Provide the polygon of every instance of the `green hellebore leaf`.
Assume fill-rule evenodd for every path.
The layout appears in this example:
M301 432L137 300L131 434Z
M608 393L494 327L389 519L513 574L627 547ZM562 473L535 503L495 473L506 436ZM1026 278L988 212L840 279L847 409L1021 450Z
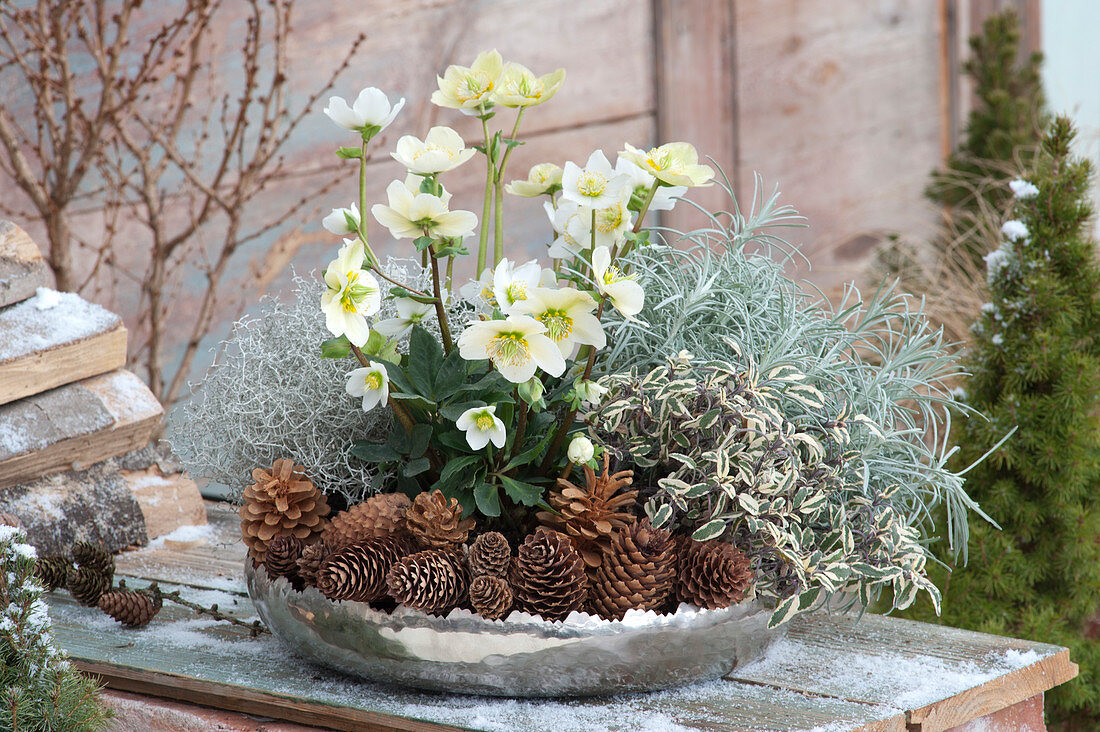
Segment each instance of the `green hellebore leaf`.
M482 483L475 488L473 492L475 501L479 511L484 515L488 517L496 517L500 515L501 509L499 501L499 491L498 486L486 483Z
M434 241L431 237L426 236L416 237L413 242L418 252L426 250L432 245Z
M351 344L345 334L340 336L323 341L321 345L321 354L323 358L341 359L347 357L351 352Z
M362 156L362 149L359 147L340 147L336 152L337 156L342 159L360 159Z
M401 455L388 444L382 443L371 443L363 441L359 441L354 444L350 452L354 456L364 461L375 463L397 460Z
M426 457L421 457L410 461L404 466L403 474L408 477L413 477L425 472L430 469L430 460Z
M537 486L510 478L506 476L500 476L501 481L508 496L514 501L527 506L534 506L542 497L543 489Z

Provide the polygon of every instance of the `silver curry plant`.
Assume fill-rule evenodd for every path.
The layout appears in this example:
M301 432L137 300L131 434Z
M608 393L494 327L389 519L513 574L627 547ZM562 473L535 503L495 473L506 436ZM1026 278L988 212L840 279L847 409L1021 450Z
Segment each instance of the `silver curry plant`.
M777 626L826 597L845 596L866 606L890 585L896 607L908 606L923 589L938 606L939 592L924 574L927 555L919 530L891 505L892 490L872 500L845 482L853 479L850 426L867 422L865 415L823 412L824 398L802 373L786 365L761 375L750 358L737 365L718 361L697 364L686 352L647 373L614 373L599 380L608 390L600 406L590 411L586 419L595 438L633 464L640 475L652 479L646 511L656 526L678 525L698 541L721 537L735 543L753 559L757 575L756 593L778 600L770 623ZM814 418L795 422L785 416L784 397L801 403Z

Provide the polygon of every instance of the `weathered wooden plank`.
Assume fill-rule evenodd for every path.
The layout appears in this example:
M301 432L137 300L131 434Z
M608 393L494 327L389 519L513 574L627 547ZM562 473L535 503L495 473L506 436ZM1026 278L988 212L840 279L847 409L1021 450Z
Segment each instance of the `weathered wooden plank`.
M142 470L122 470L121 475L141 508L149 538L154 539L171 533L182 526L201 526L207 522L205 506L197 484L184 473L165 473L154 465Z
M144 446L163 415L163 408L140 379L128 371L116 371L0 406L0 489L56 472L80 469Z
M71 293L57 293L51 290L0 310L0 405L86 378L107 373L123 367L126 360L127 332L118 316Z
M35 244L23 229L9 221L0 221L0 307L4 307L31 297L39 287L53 287L55 279L52 272Z

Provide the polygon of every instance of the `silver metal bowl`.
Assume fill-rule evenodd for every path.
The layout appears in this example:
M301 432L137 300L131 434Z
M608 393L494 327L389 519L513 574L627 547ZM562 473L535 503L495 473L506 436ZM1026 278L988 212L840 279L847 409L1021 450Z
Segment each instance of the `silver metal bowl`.
M514 697L585 696L657 690L720 677L762 655L784 629L767 630L770 609L755 599L721 610L703 610L684 604L672 616L631 610L622 621L606 621L577 612L564 621L550 622L516 611L503 621L491 621L461 609L439 618L400 606L392 615L359 602L332 601L312 587L297 593L284 578L270 579L263 567L256 568L246 559L247 588L258 613L272 633L297 654L325 666L370 679L429 690Z

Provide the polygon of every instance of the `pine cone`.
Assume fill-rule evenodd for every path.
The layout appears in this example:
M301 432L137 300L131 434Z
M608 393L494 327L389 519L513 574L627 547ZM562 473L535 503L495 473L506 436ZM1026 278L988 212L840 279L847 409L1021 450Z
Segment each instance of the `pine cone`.
M95 570L113 577L115 566L114 557L100 545L87 542L77 542L70 549L71 559L79 566Z
M602 474L598 476L590 466L584 466L587 487L581 488L563 478L557 479L558 490L549 493L548 502L557 512L540 511L535 516L547 528L565 533L573 539L575 547L588 567L597 567L602 563L603 555L611 550L610 536L614 530L623 528L633 520L631 514L623 509L635 505L638 490L619 493L621 489L632 484L634 472L630 470L609 474L609 452L604 452Z
M467 598L469 578L465 557L454 549L428 549L402 558L391 568L387 577L387 583L390 596L406 606L431 614L442 615L462 603Z
M470 584L469 593L469 599L476 613L488 619L503 619L509 612L513 603L513 595L511 587L506 580L501 577L493 575L482 575L474 578Z
M102 594L111 588L113 577L97 569L85 566L71 568L68 574L67 585L69 592L80 604L91 607L96 607Z
M303 584L316 587L318 574L322 565L328 556L332 554L332 550L325 541L321 539L303 548L301 556L297 561L297 573Z
M323 533L324 540L335 549L341 549L358 543L366 538L385 536L404 531L406 513L411 505L409 498L403 493L389 493L372 496L365 501L337 514L330 520Z
M409 540L403 535L372 537L330 555L322 564L317 574L317 588L330 599L366 602L379 600L387 595L387 574L396 562L414 550Z
M668 604L676 579L677 559L676 546L669 531L653 529L649 519L643 519L613 533L611 539L611 552L605 555L602 565L589 573L593 580L589 592L589 605L601 618L621 620L629 608L660 611Z
M726 542L713 539L706 542L689 541L685 551L681 555L676 591L677 600L709 609L724 608L743 599L745 591L751 586L753 575L750 561L742 552Z
M249 549L249 554L257 565L263 563L268 543L277 536L292 535L308 544L324 529L324 521L329 512L327 499L302 472L303 468L286 459L275 460L272 470L254 469L252 475L255 483L245 488L243 494L243 504L240 509L242 538Z
M517 607L526 612L539 615L545 620L563 620L571 611L583 609L587 595L587 580L583 561L569 537L545 528L539 528L525 539L511 565L509 577Z
M470 547L468 557L471 574L475 576L488 575L502 577L506 575L511 556L511 550L507 540L500 532L490 531L478 536Z
M124 625L130 627L141 627L148 624L161 609L161 602L159 598L155 601L143 593L123 590L114 590L101 595L98 601L98 608Z
M72 563L68 558L59 556L39 557L35 563L34 571L36 576L49 592L67 586L69 572L72 567Z
M440 490L418 494L406 515L406 524L419 545L427 549L443 549L464 544L475 522L471 519L462 520L462 507L455 498L447 499Z
M276 537L269 542L264 562L269 578L284 577L293 583L298 577L298 570L297 561L300 557L303 549L301 541L293 535Z

